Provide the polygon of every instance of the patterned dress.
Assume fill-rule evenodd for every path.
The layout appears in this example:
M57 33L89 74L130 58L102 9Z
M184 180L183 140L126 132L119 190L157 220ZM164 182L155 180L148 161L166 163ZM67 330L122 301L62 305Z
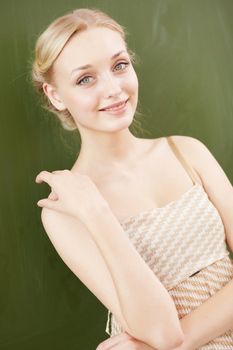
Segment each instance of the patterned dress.
M224 226L218 211L209 198L195 173L184 158L170 137L167 139L173 151L193 180L193 186L177 199L162 207L157 207L127 218L120 223L132 243L145 261L168 291L175 303L179 318L183 317L199 306L229 282L233 277L233 260L231 260L227 246ZM203 350L215 350L233 349L233 330L230 330L199 348ZM119 334L124 331L116 317L108 309L108 316L105 332L111 336Z

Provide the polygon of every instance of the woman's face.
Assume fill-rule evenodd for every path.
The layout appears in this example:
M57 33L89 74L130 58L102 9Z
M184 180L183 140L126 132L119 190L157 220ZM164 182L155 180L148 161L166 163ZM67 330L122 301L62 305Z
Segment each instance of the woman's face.
M134 114L136 110L138 97L138 79L127 52L125 44L119 33L104 27L95 27L74 35L68 42L54 63L53 69L55 88L52 85L44 84L44 90L57 109L61 110L67 108L73 117L80 131L87 129L102 131L106 132L111 131L117 131L129 127L133 120ZM104 111L99 110L118 102L125 101L129 99L123 111L117 114L108 110ZM79 67L90 65L90 67L82 68Z

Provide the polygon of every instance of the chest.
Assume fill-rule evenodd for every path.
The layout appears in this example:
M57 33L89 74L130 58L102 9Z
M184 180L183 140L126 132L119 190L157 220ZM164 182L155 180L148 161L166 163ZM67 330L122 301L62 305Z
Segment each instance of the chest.
M151 208L162 207L175 200L188 190L193 186L193 182L180 163L169 154L165 157L158 156L151 159L149 159L131 173L125 172L119 173L117 176L113 177L98 187L100 191L108 203L114 215L121 221L125 218L134 215Z

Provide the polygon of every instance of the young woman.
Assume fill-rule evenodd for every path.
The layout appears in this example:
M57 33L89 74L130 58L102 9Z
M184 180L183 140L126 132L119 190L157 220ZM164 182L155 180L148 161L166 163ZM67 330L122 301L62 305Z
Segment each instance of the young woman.
M37 183L46 182L51 188L50 196L37 202L42 209L41 217L44 227L56 250L65 263L109 311L106 331L111 337L99 345L97 349L131 350L170 349L233 349L233 343L233 263L229 256L227 245L233 250L233 188L225 173L206 146L199 140L191 137L178 135L153 139L145 139L134 136L128 129L133 122L138 100L138 80L133 65L133 55L127 47L124 29L107 15L97 9L80 9L56 19L37 39L33 68L33 82L38 91L46 98L47 108L56 114L66 128L73 129L77 128L81 137L81 150L71 170L41 171L36 178Z

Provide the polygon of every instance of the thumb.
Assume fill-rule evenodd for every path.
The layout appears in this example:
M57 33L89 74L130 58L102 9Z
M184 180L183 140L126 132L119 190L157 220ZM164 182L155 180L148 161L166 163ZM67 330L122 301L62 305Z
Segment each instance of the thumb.
M57 210L57 201L52 200L48 199L42 199L38 201L37 204L40 207L45 207L49 209Z

